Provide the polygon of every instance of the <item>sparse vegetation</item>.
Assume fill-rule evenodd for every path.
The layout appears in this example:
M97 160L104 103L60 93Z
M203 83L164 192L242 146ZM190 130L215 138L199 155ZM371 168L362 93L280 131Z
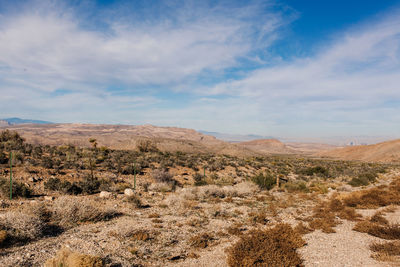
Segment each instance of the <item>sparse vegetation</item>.
M263 173L260 173L252 177L252 181L260 187L260 189L269 190L273 188L273 187L276 183L276 179L271 173L267 172Z
M228 250L228 263L230 267L249 266L302 266L302 261L296 250L306 244L299 234L295 231L287 224L279 224L274 227L264 231L260 230L256 230L242 236L240 240L230 248Z
M57 252L57 253L55 257L46 261L44 265L44 267L80 267L100 267L104 266L103 261L100 257L82 254L74 252L66 248L64 248Z
M150 144L138 144L137 150L116 150L103 147L100 140L85 141L91 147L80 147L72 145L57 146L28 144L17 134L9 132L1 136L0 152L0 247L13 251L21 246L46 246L55 240L67 240L73 250L85 251L78 246L85 244L89 254L99 255L101 262L108 266L127 266L166 265L177 262L184 264L187 258L197 258L202 261L210 246L225 245L234 235L240 240L226 251L229 266L302 266L302 259L296 250L305 244L301 236L316 230L333 234L337 225L347 220L355 221L355 230L397 242L399 229L383 215L388 212L396 212L399 204L400 184L396 175L387 171L398 165L341 161L284 155L273 156L239 157L209 153L167 152L152 147L157 142L149 138ZM9 148L15 153L13 195L19 199L9 201L9 171L8 158ZM81 259L80 254L69 257L70 252L48 261L49 266L66 266L67 258ZM383 244L372 247L374 258L395 257ZM45 260L21 257L25 259L12 266L30 266L43 265ZM360 208L379 208L380 212L365 220L359 213ZM368 179L368 189L356 188L360 184L348 185L358 180ZM54 256L50 250L42 254L49 258ZM136 186L133 191L133 175L136 175ZM276 187L276 179L280 177L280 186ZM294 228L284 223L289 221Z

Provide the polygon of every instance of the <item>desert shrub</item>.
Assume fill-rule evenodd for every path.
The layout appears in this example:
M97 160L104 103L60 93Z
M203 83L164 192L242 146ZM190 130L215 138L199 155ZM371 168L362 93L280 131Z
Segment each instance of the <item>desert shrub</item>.
M300 172L298 173L309 176L315 175L324 176L322 177L327 177L329 176L329 172L328 169L322 166L317 166L313 167L310 167L300 170Z
M362 173L360 174L356 177L352 178L349 182L350 185L354 187L363 186L365 186L376 181L377 175L377 173L373 172L365 172L367 173Z
M44 267L103 267L103 261L100 257L88 255L80 254L72 251L66 248L64 248L57 252L57 253L55 257L46 261L44 265Z
M267 173L260 173L252 177L252 181L260 187L260 189L267 190L269 190L273 188L273 187L276 183L276 179L271 173L265 172Z
M200 248L205 248L209 246L215 239L213 236L207 233L203 233L194 236L190 238L189 243L189 244L191 247Z
M130 239L134 240L143 241L147 241L151 239L152 239L150 232L145 230L137 230L130 234Z
M54 163L51 157L50 157L44 156L46 157L42 157L41 166L44 168L48 169L52 169L54 164Z
M296 232L301 235L304 235L312 232L313 230L302 222L299 222L294 229L295 231Z
M7 129L0 133L0 148L2 148L8 151L15 150L22 150L24 143L25 140L15 131L11 131Z
M31 240L35 240L43 235L43 231L45 227L45 224L39 217L32 214L23 213L18 211L10 211L0 215L0 229L6 231L7 235L7 239L11 242L26 242Z
M44 188L48 190L57 191L59 191L66 194L75 195L81 194L83 190L82 189L76 182L72 183L68 181L62 181L58 178L49 178L44 184Z
M302 260L296 251L296 250L306 244L305 243L300 234L293 230L290 225L281 223L272 228L264 231L260 230L255 230L245 235L243 235L239 241L227 250L228 254L228 265L232 267L261 266L302 266Z
M393 204L396 205L400 204L399 192L396 189L395 185L390 186L392 187L386 188L373 188L366 190L351 193L343 199L345 205L350 207L361 208L376 208L386 206Z
M309 192L309 190L305 182L289 182L284 185L284 186L288 191L289 192L305 192L305 193Z
M26 198L30 197L32 193L31 191L26 185L13 180L12 191L13 198L17 197L15 198L21 197ZM4 198L9 197L10 193L10 180L6 178L0 178L0 195Z
M140 198L136 195L132 195L128 197L127 197L125 201L132 204L135 208L143 208L144 206Z
M151 191L162 192L171 192L175 190L175 187L173 183L167 183L164 182L160 183L153 183L147 188Z
M370 235L385 239L392 240L399 240L400 238L400 226L399 224L395 224L383 225L369 221L361 221L356 224L353 229L355 231L366 233L370 234Z
M264 211L261 211L257 212L252 212L248 214L249 220L250 222L255 224L256 223L262 224L264 225L268 223L269 221L267 217L265 212Z
M52 220L53 220L63 227L72 227L80 223L89 222L95 222L109 220L119 215L114 209L107 208L103 207L94 201L86 199L78 199L74 197L65 196L59 198L54 202L53 209L53 213Z
M172 183L174 182L173 177L174 176L167 171L169 170L163 169L157 169L152 171L152 176L155 181L165 183Z
M392 242L378 243L377 242L370 245L370 249L374 252L385 255L390 256L400 256L400 241L390 241Z
M207 184L206 179L205 181L204 176L199 173L195 173L193 176L194 181L194 185L197 186L202 186Z
M90 175L87 175L83 180L78 183L78 186L82 189L82 193L89 194L95 194L99 192L100 191L101 181L95 177L91 177Z
M8 157L7 157L5 152L1 149L0 150L0 164L5 164L9 162L9 161Z
M136 142L136 146L139 151L142 152L154 152L158 151L158 149L154 141L150 140L142 139Z

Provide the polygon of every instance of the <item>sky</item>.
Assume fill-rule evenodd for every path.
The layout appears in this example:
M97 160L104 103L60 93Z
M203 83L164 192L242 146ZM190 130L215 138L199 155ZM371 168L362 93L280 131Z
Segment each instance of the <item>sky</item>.
M59 1L55 0L19 1L0 0L0 118L16 117L64 122L173 126L233 134L253 134L282 137L315 138L334 136L387 136L400 137L400 1L352 0L322 1L318 0L210 1L149 0L121 1Z

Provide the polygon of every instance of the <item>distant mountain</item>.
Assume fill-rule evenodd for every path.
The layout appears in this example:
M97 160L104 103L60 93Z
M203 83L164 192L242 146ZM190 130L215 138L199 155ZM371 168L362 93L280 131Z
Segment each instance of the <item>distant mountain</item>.
M244 135L240 135L230 134L215 132L211 132L199 130L200 133L213 136L217 138L218 139L229 142L242 142L255 140L264 139L275 139L274 137L268 136L252 135L254 134Z
M28 124L53 124L52 122L39 120L26 119L16 118L8 118L4 119L1 119L0 121L3 121L8 123L8 125Z

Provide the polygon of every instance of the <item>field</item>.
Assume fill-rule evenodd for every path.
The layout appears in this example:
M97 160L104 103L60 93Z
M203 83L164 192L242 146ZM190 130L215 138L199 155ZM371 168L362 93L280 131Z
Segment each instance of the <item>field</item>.
M130 150L114 149L104 146L96 138L88 139L86 146L33 144L25 141L17 132L4 131L0 133L0 265L5 266L342 266L397 266L400 262L400 170L398 164L332 160L295 155L231 155L209 152L162 151L151 138L139 140ZM9 151L13 156L13 197L10 201L10 180Z

